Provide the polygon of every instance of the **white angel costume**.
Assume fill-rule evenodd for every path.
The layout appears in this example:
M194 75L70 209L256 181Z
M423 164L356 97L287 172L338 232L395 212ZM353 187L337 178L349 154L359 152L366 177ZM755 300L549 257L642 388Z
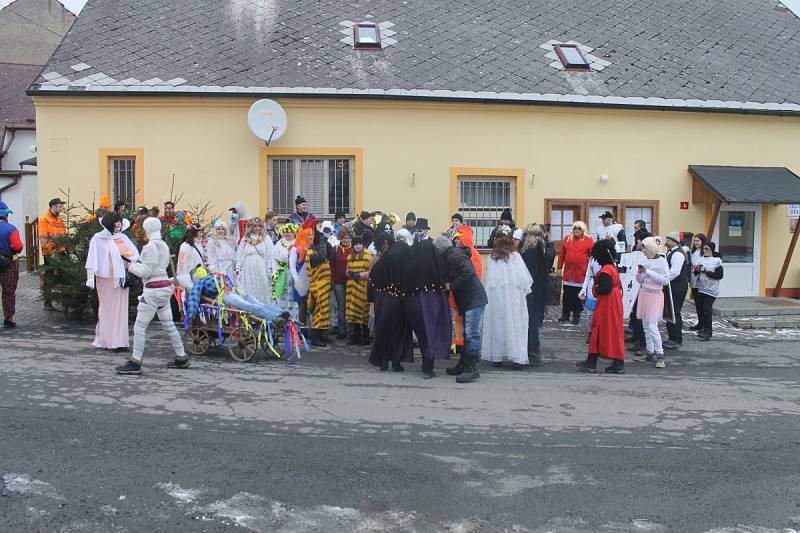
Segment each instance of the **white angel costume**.
M242 293L250 295L263 303L269 303L273 301L270 291L270 272L274 246L271 240L263 234L247 236L241 241L237 250L236 262L237 266L237 284Z
M208 240L206 246L206 262L208 271L212 273L221 273L235 280L236 263L237 257L235 246L233 246L227 236L221 236L216 234L217 227L224 227L223 221L217 221L214 225L215 232Z
M494 362L501 362L506 359L519 364L528 364L527 343L528 313L525 296L530 293L533 281L525 264L518 252L513 252L507 260L500 260L489 259L484 276L485 287L488 298L483 324L481 359Z

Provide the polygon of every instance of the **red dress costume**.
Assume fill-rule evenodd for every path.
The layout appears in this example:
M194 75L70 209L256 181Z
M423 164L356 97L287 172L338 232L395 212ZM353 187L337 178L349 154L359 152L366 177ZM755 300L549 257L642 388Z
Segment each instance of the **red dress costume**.
M589 350L589 354L609 359L615 359L623 361L625 351L624 340L622 291L619 275L615 266L610 263L602 267L595 277L593 290L597 303L593 316ZM611 276L612 286L611 292L607 294L598 294L597 290L600 283L600 277L604 275Z

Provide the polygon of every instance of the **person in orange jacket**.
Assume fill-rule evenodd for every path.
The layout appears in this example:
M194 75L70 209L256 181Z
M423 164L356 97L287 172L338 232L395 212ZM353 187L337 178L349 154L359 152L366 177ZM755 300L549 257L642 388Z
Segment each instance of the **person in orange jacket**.
M39 248L43 261L46 266L52 265L54 255L61 254L65 251L63 247L56 244L55 239L59 236L67 233L66 224L61 216L61 212L63 208L63 201L59 198L50 199L48 211L39 217L37 226L39 241ZM44 268L43 283L47 288L55 279L55 272ZM44 305L45 309L50 311L54 309L52 302L48 297L49 292L45 290Z

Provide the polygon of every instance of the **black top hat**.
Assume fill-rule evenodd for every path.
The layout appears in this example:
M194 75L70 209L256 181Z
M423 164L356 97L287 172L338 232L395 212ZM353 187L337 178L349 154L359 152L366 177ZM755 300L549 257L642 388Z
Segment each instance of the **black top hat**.
M597 218L603 219L610 218L612 218L613 220L613 215L610 211L606 211L602 214Z
M427 218L418 218L416 221L416 225L414 226L414 230L417 231L430 230L431 228L429 227L428 220Z
M49 207L52 207L56 205L63 205L64 202L59 198L54 198L49 201Z

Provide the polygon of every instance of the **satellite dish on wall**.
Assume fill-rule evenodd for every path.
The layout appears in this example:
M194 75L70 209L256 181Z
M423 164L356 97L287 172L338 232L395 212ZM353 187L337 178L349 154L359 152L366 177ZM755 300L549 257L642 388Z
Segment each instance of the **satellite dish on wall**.
M277 102L267 99L262 99L255 102L250 108L248 112L248 126L254 135L265 142L268 147L272 141L280 139L285 133L288 126L288 119L285 111Z

